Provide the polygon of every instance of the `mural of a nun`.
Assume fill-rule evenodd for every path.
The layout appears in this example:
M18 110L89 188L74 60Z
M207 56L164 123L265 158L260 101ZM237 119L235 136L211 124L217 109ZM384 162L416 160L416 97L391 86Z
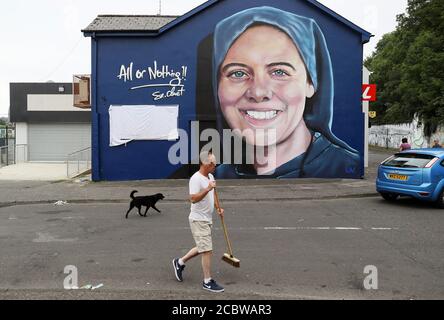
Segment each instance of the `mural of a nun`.
M239 134L247 144L264 149L260 159L254 154L254 164L221 164L216 171L216 177L228 179L247 178L339 178L356 177L360 169L360 156L358 152L336 137L332 131L334 87L331 60L324 36L316 22L312 19L270 7L255 7L235 14L217 23L214 34L214 43L213 70L217 70L213 77L213 88L216 99L216 110L219 130L222 130L224 119L230 128Z

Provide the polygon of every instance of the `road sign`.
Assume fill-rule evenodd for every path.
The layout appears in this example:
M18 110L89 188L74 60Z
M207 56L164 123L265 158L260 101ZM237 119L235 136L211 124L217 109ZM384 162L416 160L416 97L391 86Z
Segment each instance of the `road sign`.
M369 117L373 119L376 118L377 114L377 112L375 111L369 111Z
M362 100L365 101L371 101L373 102L377 100L376 98L377 86L373 84L366 84L362 85Z

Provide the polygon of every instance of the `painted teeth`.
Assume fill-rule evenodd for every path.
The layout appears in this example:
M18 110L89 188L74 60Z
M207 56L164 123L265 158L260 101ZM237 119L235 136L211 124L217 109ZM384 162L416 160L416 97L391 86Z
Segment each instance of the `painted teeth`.
M272 119L276 117L278 113L278 111L269 111L265 112L253 111L247 111L245 112L249 115L248 116L254 119L261 120L268 120Z

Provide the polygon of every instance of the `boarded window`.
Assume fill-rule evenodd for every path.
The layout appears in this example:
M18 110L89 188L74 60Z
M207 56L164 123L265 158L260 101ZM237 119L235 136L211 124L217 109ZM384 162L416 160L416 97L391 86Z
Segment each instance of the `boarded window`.
M75 107L82 108L91 108L90 89L90 83L91 75L73 75L73 100L74 98L73 104Z

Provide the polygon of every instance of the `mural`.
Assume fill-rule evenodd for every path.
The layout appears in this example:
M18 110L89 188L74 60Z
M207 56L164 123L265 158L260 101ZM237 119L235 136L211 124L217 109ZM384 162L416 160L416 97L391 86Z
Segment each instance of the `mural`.
M88 33L92 38L93 76L92 86L93 180L187 179L198 169L200 151L212 150L219 162L215 174L217 179L351 178L361 178L364 172L361 158L364 136L364 116L362 112L362 45L371 35L308 1L274 1L272 7L269 0L216 1L189 14L175 24L166 25L154 36L142 28L116 35L103 31ZM116 28L120 28L120 22L116 20Z
M361 160L358 152L336 137L331 129L333 112L334 87L330 55L322 31L314 20L271 7L255 7L235 14L223 20L217 24L214 32L213 83L219 130L225 122L232 129L249 145L264 149L260 158L253 154L253 164L223 164L217 167L216 178L289 178L312 177L318 178L347 177L356 177L359 173Z

